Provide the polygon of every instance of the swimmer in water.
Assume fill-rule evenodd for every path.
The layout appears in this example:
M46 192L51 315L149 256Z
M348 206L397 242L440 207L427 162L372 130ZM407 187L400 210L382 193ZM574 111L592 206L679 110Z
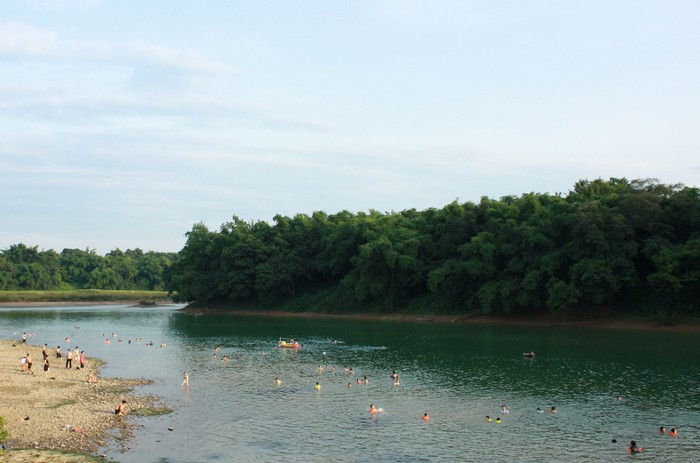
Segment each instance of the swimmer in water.
M315 387L316 390L320 391L322 388L319 382L316 382Z
M375 414L379 412L380 410L375 407L374 404L370 404L369 411L370 414Z
M424 413L423 418L422 416L422 420L427 422L428 420L429 422L430 418L428 414L429 413Z
M668 435L672 437L678 437L678 433L676 429L674 428L673 428L669 431Z
M666 432L666 428L662 426L659 429L659 433L661 434L665 434Z
M347 388L350 389L352 388L352 384L350 381L347 385Z
M635 441L631 441L631 443L627 450L629 454L636 453L640 453L644 450L640 447L638 447Z
M537 407L536 412L541 413L545 412L539 407Z
M222 359L222 363L226 364L226 362L227 364L229 360L227 356L227 355L224 355Z
M556 407L554 406L553 405L549 411L550 413L555 414L557 413Z
M490 422L493 420L489 417L491 416L486 415L488 416L485 416L485 420L486 422Z
M274 384L278 386L282 384L282 382L277 376L274 380Z
M500 423L499 424L501 423L501 419L500 418L496 418L496 423Z
M509 414L510 412L507 408L505 404L502 404L500 412L503 414Z

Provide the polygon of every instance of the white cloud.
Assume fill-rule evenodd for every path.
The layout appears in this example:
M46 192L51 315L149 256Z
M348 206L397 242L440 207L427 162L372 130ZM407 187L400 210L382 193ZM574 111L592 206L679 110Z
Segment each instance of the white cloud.
M39 56L45 56L57 53L58 49L57 44L58 34L52 31L43 30L20 22L11 22L0 25L0 56L4 55Z
M0 23L0 56L23 57L38 60L70 59L81 62L111 63L117 65L144 65L171 68L185 71L211 73L231 72L236 69L228 64L208 59L195 49L181 50L154 44L132 42L125 45L64 39L57 32L40 28L21 22Z
M84 12L95 8L100 4L102 0L27 0L27 4L34 10L43 11L62 12L75 11Z

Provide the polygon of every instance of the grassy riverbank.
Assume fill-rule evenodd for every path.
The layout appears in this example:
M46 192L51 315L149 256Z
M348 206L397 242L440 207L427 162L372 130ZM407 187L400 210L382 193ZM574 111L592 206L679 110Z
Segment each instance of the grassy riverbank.
M163 291L121 290L50 290L48 291L0 291L0 303L7 304L16 303L20 304L33 303L51 303L55 302L66 303L80 303L97 302L101 303L110 302L116 303L123 302L142 302L147 303L170 302L171 300L167 292Z

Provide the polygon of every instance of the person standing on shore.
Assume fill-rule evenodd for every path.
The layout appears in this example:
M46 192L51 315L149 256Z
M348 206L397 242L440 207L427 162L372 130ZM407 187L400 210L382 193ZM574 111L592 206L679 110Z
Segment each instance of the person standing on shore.
M45 343L42 350L42 354L44 359L46 359L47 358L49 354L48 349L48 345Z
M47 380L50 367L48 354L47 356L44 357L44 364L43 366L44 376Z
M27 353L26 357L26 361L27 367L29 372L33 374L32 368L33 364L32 360L31 355L30 353Z
M62 354L61 350L61 346L59 344L56 349L56 359L61 359L63 357Z
M73 358L76 362L77 363L79 359L80 354L80 350L79 350L78 346L76 346L73 352Z
M69 347L66 353L66 359L65 368L67 369L71 369L72 367L72 358L73 354Z
M85 355L84 351L81 351L79 357L80 368L81 370L84 369L85 365Z

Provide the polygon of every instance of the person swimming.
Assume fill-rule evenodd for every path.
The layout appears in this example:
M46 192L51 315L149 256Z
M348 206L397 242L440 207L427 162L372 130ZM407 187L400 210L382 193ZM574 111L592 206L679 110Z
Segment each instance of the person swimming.
M549 411L550 413L555 414L557 413L556 407L554 406L552 406Z
M678 437L678 433L676 429L674 428L673 428L669 431L668 435L672 437Z
M428 414L429 413L424 413L423 417L422 418L423 421L429 421L430 419L430 418Z
M501 423L501 419L500 418L496 418L496 422L495 420L496 423Z
M374 404L370 404L369 411L370 414L374 414L378 413L383 409L379 408L376 408Z
M314 386L316 390L320 391L322 388L322 387L319 382L316 382L315 386Z
M640 453L643 451L642 447L637 446L636 442L633 440L632 440L629 447L628 446L627 452L631 454L634 453Z
M659 429L659 433L661 434L665 434L666 432L666 428L662 426Z
M500 413L505 414L509 414L510 412L507 408L505 404L504 403L501 407Z
M274 384L278 386L282 384L282 382L277 376L274 380Z
M485 416L485 420L486 422L490 422L493 420L489 417L491 416L486 415L488 416Z

